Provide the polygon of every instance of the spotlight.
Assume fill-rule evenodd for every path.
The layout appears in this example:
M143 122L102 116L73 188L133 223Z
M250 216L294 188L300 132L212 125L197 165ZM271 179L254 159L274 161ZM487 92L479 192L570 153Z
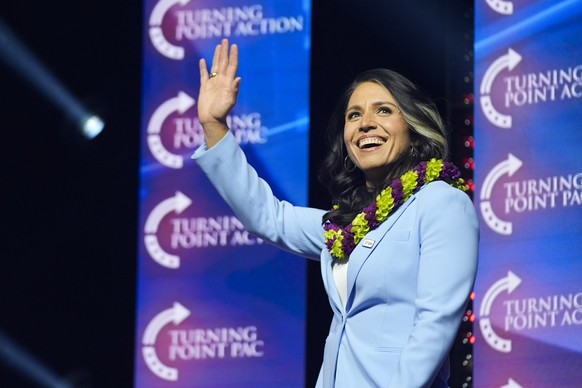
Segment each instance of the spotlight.
M91 115L82 120L81 125L81 130L83 134L86 138L91 139L95 138L101 132L105 126L105 124L99 116L95 115Z
M79 123L79 128L86 138L92 139L100 133L104 127L104 123L102 119L90 113L87 108L74 97L35 57L18 39L12 32L7 25L0 20L0 58L4 61L33 85L53 103L63 110L64 113L76 123Z

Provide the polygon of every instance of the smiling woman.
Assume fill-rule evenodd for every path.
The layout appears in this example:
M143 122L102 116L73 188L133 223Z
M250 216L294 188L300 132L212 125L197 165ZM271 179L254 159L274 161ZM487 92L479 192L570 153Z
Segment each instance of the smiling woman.
M2 318L2 329L61 374L75 371L89 376L87 385L99 387L131 387L134 369L135 291L138 183L140 136L142 47L149 26L143 26L144 4L150 9L157 1L62 0L56 1L0 1L0 16L39 58L78 95L102 104L109 127L91 144L80 147L61 136L62 117L59 111L4 67L0 72L3 142L3 218L7 224L2 233L4 265L0 273L1 311L11 312ZM459 72L463 44L472 46L472 39L464 41L462 25L472 20L473 1L404 0L355 2L349 0L315 0L313 6L311 96L312 160L319 161L323 147L317 133L324 127L339 93L338 88L360 70L387 65L415 78L435 96L456 97L445 92L456 76L445 77L451 62ZM314 277L310 283L307 341L307 386L313 386L322 360L322 351L331 315L320 279ZM236 138L261 135L252 122L243 130L235 121L228 123ZM10 383L14 371L0 365L0 386L26 386L21 381ZM327 209L331 205L313 181L311 203ZM307 264L318 278L319 261ZM454 62L447 51L453 48L461 53ZM244 78L244 90L253 90L255 85ZM192 24L184 20L184 27L188 33ZM175 5L176 18L184 7ZM315 162L309 172L317 176ZM196 7L207 2L189 2ZM465 20L463 11L472 16Z
M374 69L360 73L346 89L331 118L328 127L328 141L330 145L330 151L323 162L320 172L320 179L330 192L339 209L330 213L336 222L348 224L358 212L375 198L383 188L419 163L433 158L444 159L448 158L448 147L444 125L436 107L429 98L420 88L398 73L385 69ZM357 168L346 168L346 164L354 163Z
M381 69L364 72L348 87L333 116L329 128L330 151L323 164L321 176L332 196L333 206L330 211L295 206L277 199L268 185L247 162L225 119L236 102L240 84L238 74L238 49L224 40L216 49L210 70L219 75L210 77L205 60L200 61L201 86L198 101L198 113L207 141L195 153L193 157L249 232L286 250L320 261L322 276L333 313L333 318L316 387L349 387L382 386L393 388L412 387L448 387L449 367L448 356L476 275L478 231L476 214L469 197L461 191L467 188L457 168L445 160L448 152L443 123L433 104L423 92L407 79L392 71Z
M356 87L349 100L346 115L344 131L344 139L349 159L365 174L366 184L369 188L379 187L382 183L392 163L411 146L408 125L400 113L396 102L390 92L380 84L372 82L363 82Z

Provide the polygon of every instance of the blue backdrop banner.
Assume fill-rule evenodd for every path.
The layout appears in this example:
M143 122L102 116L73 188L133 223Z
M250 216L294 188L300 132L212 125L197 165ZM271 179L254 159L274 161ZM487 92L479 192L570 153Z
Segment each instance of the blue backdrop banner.
M522 0L506 1L480 0L476 3L475 76L475 94L476 184L475 199L482 217L481 251L475 305L477 316L474 370L476 387L579 387L582 380L582 171L582 24L582 0Z
M280 251L249 234L218 195L199 168L190 160L190 156L203 141L203 134L197 118L196 103L199 85L198 60L203 57L210 61L215 47L224 37L240 46L239 73L243 79L238 102L228 118L228 123L251 163L270 184L278 197L299 205L307 205L309 102L309 77L311 2L292 0L260 0L252 3L239 0L145 0L144 24L143 103L139 241L139 274L135 357L136 361L135 387L304 387L306 266L305 260Z

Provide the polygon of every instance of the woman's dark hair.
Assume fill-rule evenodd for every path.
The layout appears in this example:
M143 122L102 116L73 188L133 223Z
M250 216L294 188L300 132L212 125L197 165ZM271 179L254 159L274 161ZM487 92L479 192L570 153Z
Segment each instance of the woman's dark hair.
M374 69L360 73L346 89L330 119L327 131L329 151L321 166L319 179L329 190L334 204L338 204L340 208L327 212L323 217L323 222L330 221L343 226L349 224L356 215L373 200L377 194L393 180L399 177L421 161L433 158L448 158L448 144L444 125L435 105L429 97L413 83L402 75L388 69ZM373 82L383 86L392 94L410 130L411 150L403 152L393 163L382 185L371 190L366 185L364 174L357 167L351 171L345 168L345 159L347 155L343 134L345 121L345 112L350 98L355 89L364 82Z

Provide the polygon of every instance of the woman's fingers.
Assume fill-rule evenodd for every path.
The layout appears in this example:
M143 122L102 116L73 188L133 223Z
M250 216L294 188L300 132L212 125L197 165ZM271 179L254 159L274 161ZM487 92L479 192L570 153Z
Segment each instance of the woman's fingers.
M208 72L206 62L204 58L203 58L199 60L200 79L201 84L208 80Z
M211 73L218 72L219 61L220 57L221 44L220 44L216 46L213 57L211 68Z
M235 78L238 67L238 47L235 43L231 46L230 53L228 63L228 65L226 69L226 76L230 78Z
M200 71L201 81L205 81L212 77L213 73L224 75L232 79L235 78L238 67L238 46L235 44L232 45L229 52L229 44L227 39L223 39L220 44L215 47L214 53L212 61L212 65L209 73L204 58L200 62Z
M241 78L236 75L238 67L238 48L235 44L230 47L227 39L223 39L220 44L215 47L214 55L212 61L212 65L209 69L206 60L202 59L199 61L200 81L199 95L197 104L198 108L198 118L203 127L206 125L205 134L208 142L208 134L212 132L209 125L220 124L222 127L228 114L236 102L240 86Z
M230 48L230 53L229 49L228 39L223 39L221 43L216 46L213 57L212 64L209 72L207 66L205 59L203 58L199 61L200 77L201 84L207 81L214 76L219 74L223 75L232 80L235 80L237 69L238 71L238 46L234 43ZM239 79L237 83L240 83L240 76Z
M241 77L236 77L234 81L234 90L237 95L239 93L240 87Z
M228 66L228 40L224 38L221 42L220 47L220 53L218 65L218 70L216 70L219 74L224 75L226 74L226 70Z

